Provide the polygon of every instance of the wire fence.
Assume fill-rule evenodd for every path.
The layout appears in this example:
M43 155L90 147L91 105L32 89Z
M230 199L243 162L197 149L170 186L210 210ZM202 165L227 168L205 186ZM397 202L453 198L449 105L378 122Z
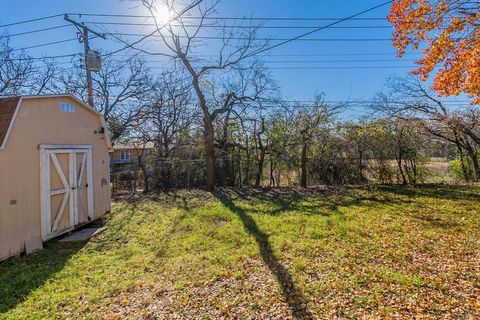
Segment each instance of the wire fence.
M121 195L139 192L186 188L201 188L206 186L206 164L204 159L190 159L184 160L176 159L174 160L161 160L143 163L139 162L129 163L119 163L112 165L111 170L112 193L115 195ZM231 159L216 159L216 180L219 185L236 185L242 181L242 168L236 168L242 163L232 157Z
M202 188L206 186L206 159L172 159L140 162L120 163L112 164L111 171L111 182L113 195L124 195L142 192L161 191L185 188ZM215 178L217 186L253 186L259 181L259 186L268 187L290 187L299 185L301 174L298 164L295 160L272 162L267 158L259 174L259 161L234 154L216 158L215 171ZM386 161L381 167L376 161L370 160L359 166L357 159L344 158L331 161L314 158L309 161L307 173L309 185L326 185L359 184L374 182L393 184L402 183L395 160ZM445 165L445 161L432 161L428 166L424 165L419 166L418 182L429 181L429 176L449 178L450 174L446 169L442 171L437 168Z

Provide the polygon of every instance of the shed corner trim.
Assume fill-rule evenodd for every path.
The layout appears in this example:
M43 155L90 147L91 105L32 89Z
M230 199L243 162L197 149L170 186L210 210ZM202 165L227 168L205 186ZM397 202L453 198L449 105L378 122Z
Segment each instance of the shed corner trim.
M13 126L17 117L18 112L23 101L23 97L20 97L16 106L13 116L11 120L4 139L2 145L0 145L0 150L2 150L4 149L6 145L10 135L13 128Z

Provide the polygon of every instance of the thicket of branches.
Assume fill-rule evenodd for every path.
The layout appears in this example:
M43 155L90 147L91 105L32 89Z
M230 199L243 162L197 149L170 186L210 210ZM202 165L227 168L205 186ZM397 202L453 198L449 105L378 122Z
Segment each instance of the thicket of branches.
M255 26L249 24L231 29L223 28L221 35L224 40L213 59L199 59L195 51L205 45L202 35L205 19L193 29L183 22L181 12L174 12L178 17L174 27L157 24L153 34L169 51L165 53L148 52L120 38L119 42L127 46L132 56L120 61L106 54L102 70L94 76L95 107L104 115L114 142L134 145L139 155L134 174L140 177L145 191L182 187L206 186L211 191L215 185L234 186L308 186L322 184L352 184L373 182L411 184L424 182L428 174L427 165L431 157L450 157L460 179L480 180L480 110L477 106L449 109L415 78L390 79L386 91L376 96L370 108L370 115L355 121L343 120L350 104L332 105L325 102L324 95L317 96L312 104L288 103L283 101L280 90L269 71L255 55L268 46L268 41L258 41ZM0 96L23 94L71 93L82 99L86 99L84 72L80 66L63 70L51 59L33 59L24 52L13 49L4 35L0 43ZM159 74L152 71L139 54L165 55L171 59L166 69ZM215 11L216 3L192 3L190 14L207 18ZM155 16L154 2L145 0L140 2ZM146 149L147 142L155 144L153 152ZM175 3L167 0L167 5L174 11Z

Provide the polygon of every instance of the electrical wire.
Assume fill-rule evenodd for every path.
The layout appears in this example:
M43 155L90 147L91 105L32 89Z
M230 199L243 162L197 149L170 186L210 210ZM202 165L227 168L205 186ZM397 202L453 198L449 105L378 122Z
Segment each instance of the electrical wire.
M63 16L65 14L55 14L57 15L52 15L43 17L26 20L0 25L0 27L7 27L12 26L29 23L54 18Z
M182 19L203 20L240 20L263 21L336 21L344 18L326 17L227 17L219 16L211 17L189 16L183 16ZM152 16L146 15L139 15L117 14L105 14L83 13L68 13L68 15L76 15L80 17L84 16L105 17L130 18L143 18L152 19ZM365 17L361 18L353 17L348 20L368 21L371 20L386 20L386 17Z
M87 24L108 25L131 26L139 26L154 27L157 26L153 23L145 23L123 22L114 22L92 21L84 21L83 23ZM228 29L237 28L245 28L244 26L238 25L213 25L175 24L169 24L173 27L177 27L196 28L200 27L205 28L230 28ZM257 26L254 28L263 29L316 29L320 26ZM392 26L333 26L332 29L392 29Z
M274 54L258 55L264 57L326 57L349 56L391 56L396 54L394 53L388 53L385 52L381 53L341 53L319 54ZM218 57L218 55L210 54L200 54L195 57ZM420 55L420 53L414 52L408 52L404 55ZM120 56L131 57L130 55L113 55L116 56Z
M17 36L26 35L47 31L54 30L67 27L70 25L59 25L61 26L56 26L47 28L39 29L28 31L17 33L12 34L8 34L0 36L0 40L2 38L9 38Z
M331 23L319 28L313 30L295 37L291 38L276 44L265 48L262 48L251 53L247 56L254 56L279 47L289 43L295 41L302 39L319 31L326 29L335 25L346 21L351 20L359 16L364 14L375 10L393 2L393 0L388 0L390 1L385 2L362 11Z
M204 0L196 0L196 1L192 3L179 12L179 14L175 17L171 18L167 23L162 25L163 26L157 26L157 29L149 35L154 35L155 32L157 32L165 27L170 23L177 20L183 16L189 11L203 1ZM114 54L128 49L131 48L138 50L138 49L134 47L137 44L141 42L147 38L147 36L133 43L127 43L117 37L114 37L118 40L124 43L126 45L122 48L109 53L110 54Z
M13 51L21 51L29 49L41 47L46 46L54 45L68 42L77 41L79 40L76 38L72 38L70 39L69 39L57 41L41 44L26 47L20 48L16 48L9 51L15 52Z
M259 38L251 39L243 37L228 37L228 38L217 36L196 36L195 39L214 40L235 40L246 41L250 40L261 41L281 41L286 44L292 38ZM392 38L308 38L310 39L299 38L294 41L315 41L313 42L322 41L341 41L339 42L348 41L392 41ZM159 35L151 34L133 33L112 32L108 32L104 35L118 36L122 36L149 37L162 37ZM178 36L181 38L188 39L188 36Z
M415 66L345 66L317 67L313 66L311 67L270 67L266 69L271 70L339 70L362 69L392 69L401 68L412 69L417 67ZM153 66L148 68L152 69L168 69L165 67L158 67Z
M413 62L418 60L416 59L403 59L397 58L399 59L366 59L360 60L362 59L348 60L345 59L341 60L261 60L262 62L267 63L346 63L344 62L351 63L376 62ZM167 60L145 60L149 63L165 63Z
M52 56L37 57L19 58L13 58L9 60L16 61L20 61L37 60L52 59L72 57L79 56L81 55L77 53L73 53L71 54L60 55Z

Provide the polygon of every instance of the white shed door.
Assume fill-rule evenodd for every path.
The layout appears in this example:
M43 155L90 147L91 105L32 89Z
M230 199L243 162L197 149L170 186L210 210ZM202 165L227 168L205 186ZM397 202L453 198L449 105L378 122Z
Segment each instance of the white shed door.
M93 218L92 154L90 146L60 146L50 145L46 146L42 145L40 148L41 156L41 192L42 240L47 240L73 229L77 226L86 223Z

